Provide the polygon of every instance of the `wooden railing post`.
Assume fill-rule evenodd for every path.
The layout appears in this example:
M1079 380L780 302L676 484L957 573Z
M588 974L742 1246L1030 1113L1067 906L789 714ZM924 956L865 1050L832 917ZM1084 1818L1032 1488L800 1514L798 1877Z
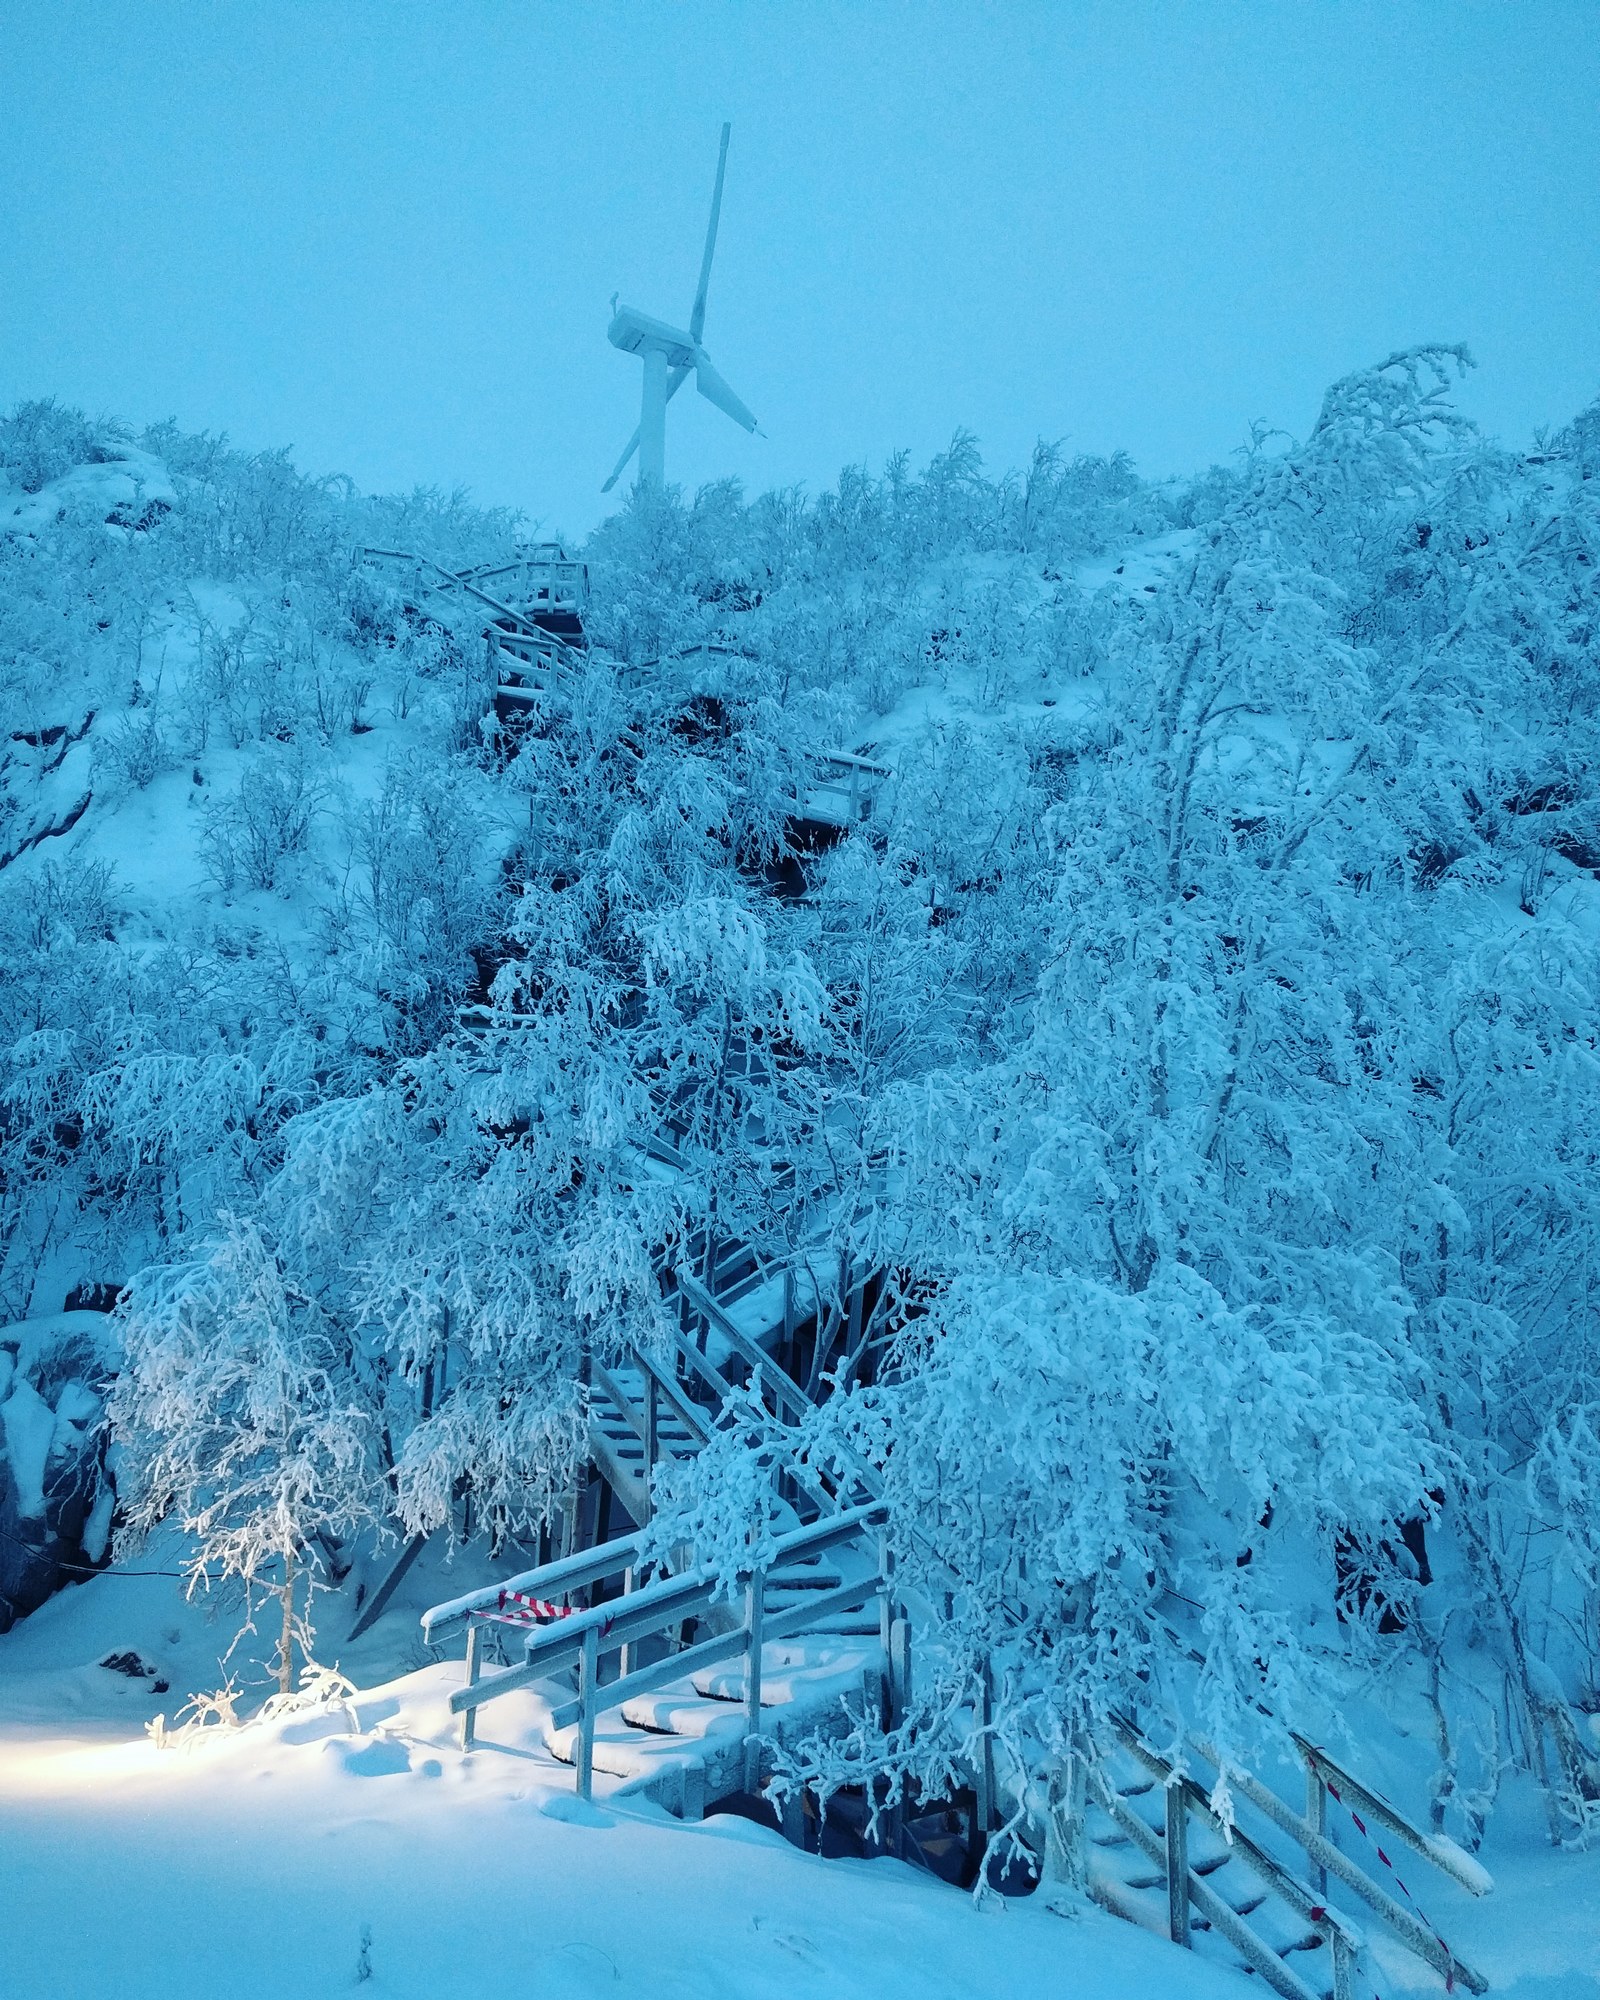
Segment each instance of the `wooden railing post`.
M480 1654L482 1631L481 1625L473 1623L468 1626L466 1641L466 1681L469 1688L476 1686L481 1674ZM460 1730L460 1744L463 1752L471 1751L474 1744L476 1708L468 1707L462 1711Z
M885 1730L893 1726L894 1696L892 1682L892 1657L891 1648L894 1617L894 1602L892 1584L892 1555L889 1548L887 1528L878 1531L878 1591L879 1641L884 1662L880 1705L880 1724Z
M1316 1833L1325 1837L1327 1825L1327 1788L1314 1759L1305 1757L1306 1798L1305 1818ZM1326 1897L1329 1876L1326 1867L1314 1862L1311 1866L1311 1881L1318 1894Z
M911 1630L909 1620L902 1614L891 1619L888 1656L890 1704L889 1727L897 1727L904 1719L912 1691L912 1671Z
M1332 1935L1333 2000L1355 2000L1355 1952L1342 1930L1335 1930Z
M759 1782L762 1691L762 1664L764 1605L766 1572L758 1568L752 1574L747 1585L746 1608L746 1682L744 1766L744 1787L753 1792Z
M1076 1747L1053 1765L1048 1782L1044 1875L1046 1881L1057 1883L1080 1895L1087 1892L1086 1816L1087 1796L1087 1756Z
M1168 1931L1171 1941L1185 1947L1190 1946L1189 1905L1189 1873L1187 1827L1187 1792L1181 1780L1173 1779L1165 1786L1165 1854L1168 1906Z
M592 1625L584 1632L582 1653L579 1668L579 1695L580 1705L577 1780L578 1795L586 1800L592 1797L594 1735L598 1700L598 1633Z
M620 1674L625 1677L632 1672L638 1663L638 1642L633 1640L624 1641L621 1652ZM633 1564L629 1564L623 1574L623 1593L624 1599L636 1589L637 1570Z
M653 1373L645 1370L645 1390L646 1396L644 1450L644 1520L640 1525L647 1525L653 1512L653 1482L659 1447L659 1420L658 1387Z

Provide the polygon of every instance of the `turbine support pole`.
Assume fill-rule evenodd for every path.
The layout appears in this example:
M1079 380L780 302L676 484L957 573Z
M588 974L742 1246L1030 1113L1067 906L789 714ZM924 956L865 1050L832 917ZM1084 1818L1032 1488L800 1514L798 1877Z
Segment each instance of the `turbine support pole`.
M649 486L659 492L664 488L665 428L667 393L667 358L664 350L652 345L643 349L643 387L640 431L638 484L642 487Z

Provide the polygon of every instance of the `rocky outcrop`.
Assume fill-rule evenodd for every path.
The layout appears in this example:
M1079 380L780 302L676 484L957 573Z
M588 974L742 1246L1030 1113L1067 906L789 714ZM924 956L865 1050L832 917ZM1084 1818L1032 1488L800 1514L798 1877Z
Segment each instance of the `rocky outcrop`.
M0 1632L34 1609L66 1581L90 1572L106 1559L115 1494L103 1463L102 1385L107 1374L103 1315L92 1311L73 1311L18 1324L0 1332Z

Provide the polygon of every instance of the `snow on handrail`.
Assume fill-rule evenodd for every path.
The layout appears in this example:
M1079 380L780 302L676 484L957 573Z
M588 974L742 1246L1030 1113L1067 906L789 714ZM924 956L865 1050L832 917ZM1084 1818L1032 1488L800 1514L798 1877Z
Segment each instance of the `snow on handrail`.
M625 1570L636 1558L642 1535L618 1537L592 1550L551 1562L435 1606L424 1612L421 1619L424 1641L431 1643L445 1632L466 1621L476 1612L494 1608L501 1592L524 1591L547 1597L561 1595Z
M1315 1745L1292 1729L1289 1733L1308 1768L1308 1773L1348 1806L1353 1803L1426 1862L1448 1876L1476 1897L1493 1892L1493 1878L1476 1859L1446 1837L1427 1834L1407 1820L1400 1812Z

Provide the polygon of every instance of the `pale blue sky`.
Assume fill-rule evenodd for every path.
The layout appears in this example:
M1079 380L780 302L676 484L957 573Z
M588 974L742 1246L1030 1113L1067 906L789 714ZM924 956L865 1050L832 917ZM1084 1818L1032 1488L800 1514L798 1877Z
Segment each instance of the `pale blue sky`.
M605 342L610 293L681 323L695 284L720 120L735 126L706 345L770 435L750 439L686 388L669 412L668 477L825 486L841 466L908 446L919 463L967 424L995 467L1022 461L1040 433L1097 452L1125 446L1152 472L1195 468L1232 450L1253 418L1303 432L1333 376L1421 338L1467 339L1482 364L1465 397L1480 421L1511 440L1566 417L1600 390L1600 1L1121 0L1121 4L539 4L154 0L0 0L0 402L44 394L141 419L170 415L253 447L290 444L305 470L345 470L367 488L459 483L579 534L607 509L597 489L636 419L639 367Z

